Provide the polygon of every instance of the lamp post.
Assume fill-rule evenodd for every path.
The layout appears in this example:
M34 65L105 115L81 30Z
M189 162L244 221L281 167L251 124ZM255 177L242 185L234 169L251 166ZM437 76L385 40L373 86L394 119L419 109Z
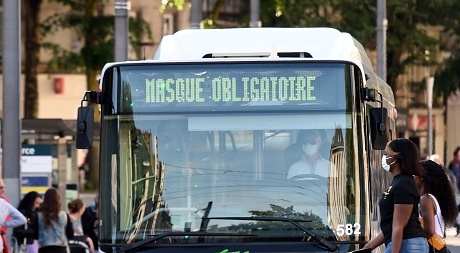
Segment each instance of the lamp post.
M387 79L387 70L386 47L386 34L388 23L386 16L386 0L378 0L377 3L377 43L377 72L379 77L386 81Z
M191 3L191 14L190 19L191 17L190 28L193 29L200 29L200 24L202 16L202 0L192 0Z
M432 156L433 152L433 139L432 118L432 107L433 93L434 77L429 77L426 79L427 99L428 119L427 118L428 134L428 155Z
M114 2L115 16L115 48L114 46L115 54L115 61L128 61L128 32L129 26L128 22L129 18L128 14L130 10L131 5L129 0L117 0Z
M258 0L251 0L250 3L250 19L249 26L252 27L261 27L260 14L260 1Z

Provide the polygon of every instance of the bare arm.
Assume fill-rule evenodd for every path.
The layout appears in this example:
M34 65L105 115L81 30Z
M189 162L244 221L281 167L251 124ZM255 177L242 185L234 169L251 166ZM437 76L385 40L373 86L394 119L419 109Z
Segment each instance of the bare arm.
M435 219L434 214L435 216L434 206L432 201L429 196L426 195L422 195L420 199L421 217L422 215L423 223L424 223L423 228L425 234L427 238L430 238L434 233L435 235Z
M372 249L372 250L384 243L384 237L382 232L379 233L379 234L366 244L363 248L364 249Z

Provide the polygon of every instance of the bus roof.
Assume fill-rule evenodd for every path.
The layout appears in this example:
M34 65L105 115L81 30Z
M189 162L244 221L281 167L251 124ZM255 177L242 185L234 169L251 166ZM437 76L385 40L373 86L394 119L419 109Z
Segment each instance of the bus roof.
M349 34L333 28L323 27L293 28L274 28L264 27L262 28L239 28L217 29L192 29L179 31L172 35L168 35L163 38L154 56L154 60L169 61L197 61L204 58L247 58L276 56L281 57L310 58L316 60L337 60L353 62L364 70L363 77L367 86L378 90L388 96L390 103L394 103L391 87L375 73L370 59L361 43Z
M176 34L164 36L154 56L154 60L198 60L203 58L256 57L267 57L272 56L304 58L308 58L324 60L343 60L347 61L358 62L370 69L373 69L371 62L361 44L348 33L341 32L333 28L327 28L241 28L219 29L194 29L178 31Z
M271 58L300 58L316 60L347 61L355 63L364 70L363 77L366 86L374 88L383 93L390 103L394 105L394 98L390 86L375 73L370 59L361 43L354 38L348 33L342 32L334 28L322 27L296 28L274 28L265 27L261 28L239 28L217 29L191 29L179 31L172 35L164 36L154 56L153 61L199 61L205 58L217 58L231 60L228 58ZM145 61L130 61L123 64L137 64ZM121 63L114 62L106 65L104 69Z

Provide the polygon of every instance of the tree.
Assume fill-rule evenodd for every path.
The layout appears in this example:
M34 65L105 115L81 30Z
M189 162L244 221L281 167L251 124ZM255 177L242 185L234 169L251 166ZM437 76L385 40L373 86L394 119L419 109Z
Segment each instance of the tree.
M53 33L60 29L70 29L76 31L79 40L84 41L83 46L80 52L69 52L54 44L45 44L46 48L51 49L55 56L49 65L48 70L52 72L60 72L65 71L69 72L82 71L85 73L87 82L87 90L98 90L97 76L105 64L114 60L114 15L106 15L101 11L106 0L53 0L70 9L70 11L65 13L58 13L48 18L43 25L45 33ZM152 38L150 27L143 20L130 18L129 35L130 43L136 50L137 54L140 54L139 46L144 36L151 40ZM88 160L90 169L90 178L89 183L94 187L96 186L99 178L98 164L98 153L99 149L95 146L89 152L89 156ZM95 122L99 122L99 113L94 113ZM98 112L97 106L93 105L95 108L95 112Z
M441 65L442 69L435 74L435 81L436 85L434 87L434 94L438 96L443 96L443 101L447 101L448 96L458 91L460 87L460 74L458 70L460 69L460 56L458 52L454 51L453 53L454 55L443 64Z
M460 87L460 72L457 70L460 69L460 47L458 39L460 36L460 28L458 22L455 22L447 27L451 29L444 33L445 42L442 47L443 51L447 52L451 56L440 64L435 76L434 95L442 96L445 103L447 102L447 98L452 94L457 93Z
M24 118L28 119L37 118L38 110L38 96L37 73L37 67L39 62L40 42L40 29L39 16L42 0L23 0L22 5L24 8L25 32L26 36L25 37L25 62L24 73L25 77L24 100Z
M445 27L455 34L460 35L459 24L456 11L460 6L460 1L435 0L426 2L413 0L409 1L387 0L387 17L388 21L387 38L387 81L396 92L399 88L398 77L405 73L409 65L437 65L435 59L426 59L426 51L437 52L444 47L442 37L435 38L427 34L427 27ZM260 7L260 18L264 27L304 27L325 26L334 27L342 31L351 33L368 51L374 51L376 47L376 32L377 4L375 0L264 0ZM460 62L460 53L454 52L446 63L442 64L443 70L436 76L435 94L441 94L445 97L459 87L460 83L447 80L460 80L460 75L456 68ZM242 8L241 24L246 27L249 22L250 0L241 0ZM188 0L170 0L164 2L164 6L176 6L180 11ZM220 1L215 1L211 24L217 24L218 13L221 9ZM445 79L449 82L441 83Z
M103 4L103 0L90 1L80 0L53 0L65 6L70 7L70 11L66 13L59 13L55 14L46 20L44 27L45 32L53 33L61 29L70 29L76 31L79 40L83 42L83 46L80 52L73 52L67 51L55 44L45 44L46 48L53 50L54 56L49 65L48 71L53 72L83 72L86 74L88 90L97 90L98 88L96 81L97 74L107 62L113 61L114 57L114 40L113 36L114 32L113 16L104 15L99 11Z
M431 26L449 27L458 26L457 15L454 11L459 7L460 1L445 1L439 0L426 2L418 1L409 1L387 0L387 17L388 21L387 40L387 81L394 90L399 90L398 77L406 72L406 67L412 65L435 64L432 58L430 62L425 62L426 50L436 52L442 45L441 37L435 38L428 35L425 28ZM375 30L377 13L376 1L371 0L268 0L261 7L261 18L263 26L290 27L325 26L330 26L351 34L369 50L373 51L376 46L376 34Z
M201 23L205 29L216 28L220 27L219 26L218 22L219 18L219 15L225 3L225 0L216 0L214 1L212 10L209 16L204 18L201 22ZM160 7L160 11L163 12L168 8L175 8L179 11L182 11L185 7L186 4L192 2L189 0L164 0L166 1L162 1L162 6Z
M430 67L434 67L441 64L447 72L457 73L455 59L456 54L445 62L438 63L434 56L441 53L440 51L445 49L445 36L433 37L427 33L427 28L438 28L443 30L442 35L449 33L456 29L458 34L458 21L457 14L454 10L460 7L460 1L447 1L439 0L426 2L416 1L405 1L389 0L387 3L387 17L388 21L387 42L387 64L388 72L387 81L397 93L403 83L398 83L398 77L406 72L408 66L416 65ZM365 42L366 47L369 49L375 48L375 35L372 28L374 26L369 26L371 20L376 20L376 14L372 14L370 17L363 20L368 22L356 22L356 16L366 17L368 13L376 13L374 5L376 1L367 1L366 10L358 8L363 7L362 1L353 0L349 1L341 9L350 11L344 12L342 25L343 29L352 33L361 41ZM451 86L455 86L451 80L455 80L454 76L450 76L444 82L442 76L446 74L437 74L435 89L435 95L441 95L445 98L456 89ZM359 16L352 13L361 13ZM365 33L360 33L360 31L368 31ZM459 88L459 82L455 85Z

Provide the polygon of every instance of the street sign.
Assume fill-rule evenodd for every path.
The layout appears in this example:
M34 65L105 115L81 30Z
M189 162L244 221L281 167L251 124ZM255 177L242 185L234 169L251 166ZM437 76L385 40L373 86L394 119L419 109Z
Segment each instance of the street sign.
M37 144L35 145L23 145L21 155L21 173L52 173L52 162L51 145L41 144Z
M24 174L22 175L21 184L21 194L25 194L31 191L35 191L39 193L40 194L44 194L49 187L51 186L50 179L50 174Z

